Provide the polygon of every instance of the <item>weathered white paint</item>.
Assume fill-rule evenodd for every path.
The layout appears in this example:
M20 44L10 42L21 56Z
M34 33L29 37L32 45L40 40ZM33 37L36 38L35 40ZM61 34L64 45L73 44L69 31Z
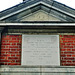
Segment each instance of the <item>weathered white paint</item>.
M75 26L75 23L0 23L0 26Z
M2 66L0 69L0 75L75 75L75 67L74 66L70 66L69 68L69 66L65 67L66 66L62 67L64 66L60 67L62 66L47 66L49 67L45 66L27 66L29 67L25 66Z
M57 18L44 11L41 10L34 13L31 13L31 14L22 18L21 21L62 21Z

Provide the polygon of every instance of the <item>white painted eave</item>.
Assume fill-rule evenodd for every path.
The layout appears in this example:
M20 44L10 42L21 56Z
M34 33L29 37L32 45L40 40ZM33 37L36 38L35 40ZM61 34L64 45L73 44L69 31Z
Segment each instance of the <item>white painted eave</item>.
M0 23L0 26L75 26L75 23Z
M41 2L42 4L54 9L63 13L73 17L74 19L75 17L75 15L69 13L62 10L50 5L43 2Z
M0 18L0 20L2 20L9 17L19 13L30 8L35 6L41 3L39 2L37 3L36 3L32 5L25 8L23 8L17 11L11 13L7 15Z

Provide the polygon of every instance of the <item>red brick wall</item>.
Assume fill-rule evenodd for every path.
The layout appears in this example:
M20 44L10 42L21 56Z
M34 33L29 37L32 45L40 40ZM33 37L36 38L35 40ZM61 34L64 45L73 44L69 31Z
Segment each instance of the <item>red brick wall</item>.
M64 66L75 66L75 35L60 35L60 46L61 60L61 65Z
M22 37L21 35L3 35L2 37L2 41L0 53L0 65L21 65L21 51ZM61 66L75 66L75 35L61 35L59 36L60 38L60 61L61 59L60 63L61 61Z
M2 41L0 55L0 65L20 65L21 63L21 48L22 36L20 35L6 35L2 36Z

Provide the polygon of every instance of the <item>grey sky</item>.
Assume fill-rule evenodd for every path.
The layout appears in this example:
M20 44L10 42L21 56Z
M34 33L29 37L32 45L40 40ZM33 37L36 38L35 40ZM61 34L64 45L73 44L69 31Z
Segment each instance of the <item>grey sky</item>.
M13 6L22 2L24 0L1 0L0 3L0 11L4 10ZM62 3L66 5L75 9L75 0L55 0Z

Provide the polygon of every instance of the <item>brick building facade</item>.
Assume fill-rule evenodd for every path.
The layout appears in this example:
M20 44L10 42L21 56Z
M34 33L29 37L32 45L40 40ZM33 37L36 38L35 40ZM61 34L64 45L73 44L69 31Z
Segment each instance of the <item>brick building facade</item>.
M22 3L11 8L1 12L0 15L0 30L1 42L0 59L0 65L21 65L22 47L22 34L31 35L29 34L33 35L37 35L35 34L42 35L59 35L60 55L60 66L75 66L75 10L72 9L66 6L64 6L64 5L52 0L30 0L26 2L25 1Z

